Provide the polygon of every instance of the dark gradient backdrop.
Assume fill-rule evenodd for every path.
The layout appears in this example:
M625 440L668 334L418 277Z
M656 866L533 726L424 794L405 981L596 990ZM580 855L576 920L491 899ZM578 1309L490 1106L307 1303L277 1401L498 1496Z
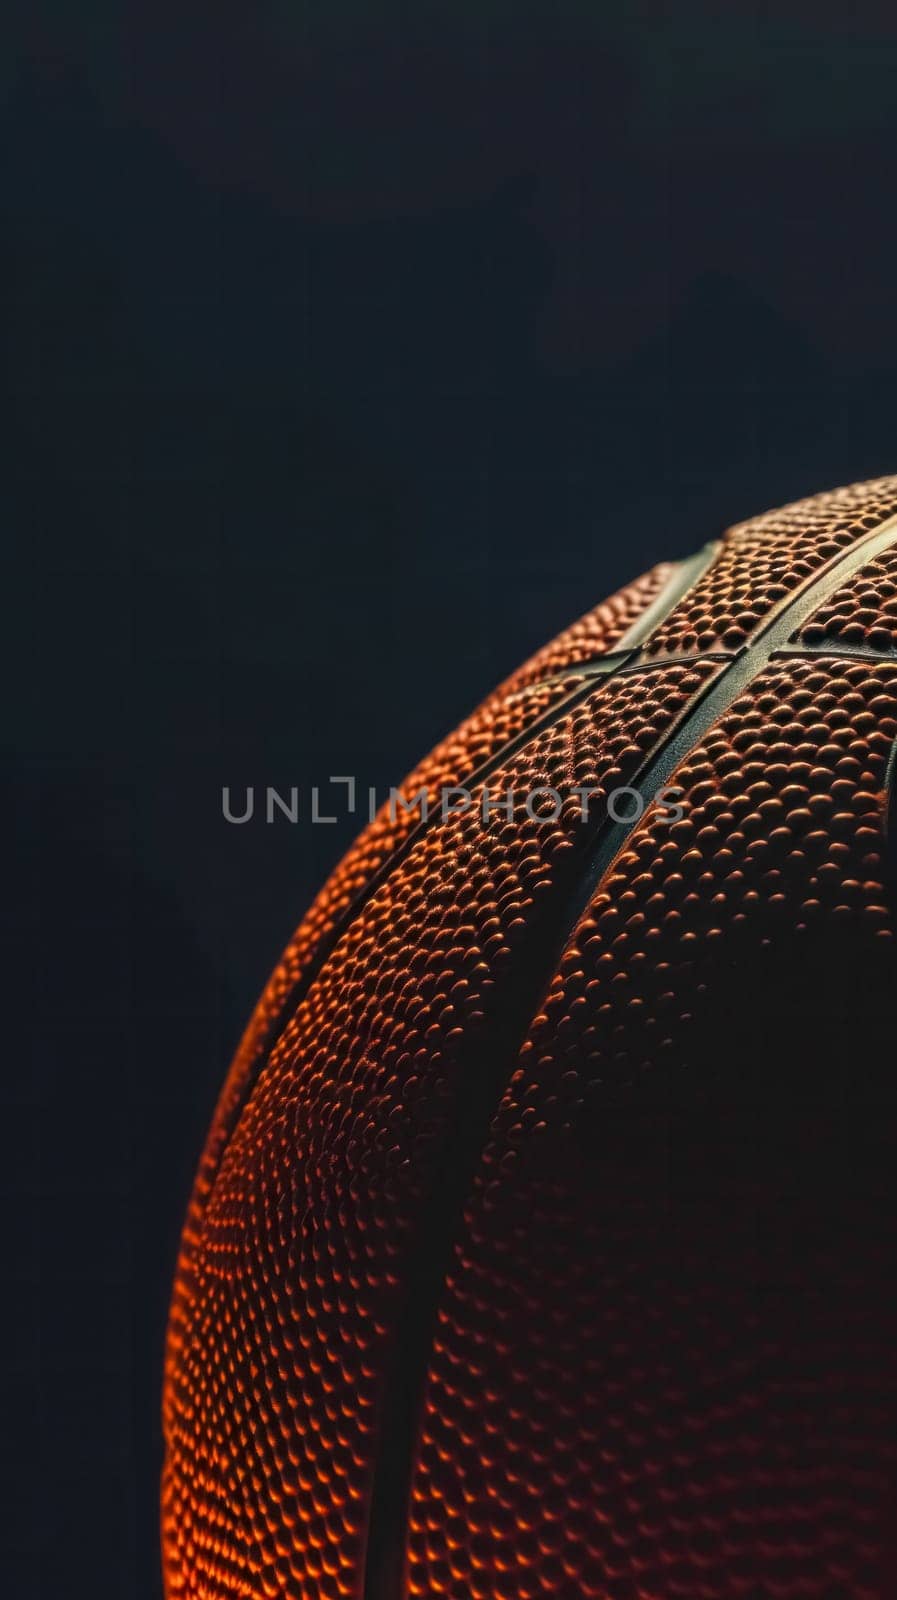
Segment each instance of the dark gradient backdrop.
M170 0L20 1L0 70L4 104L3 290L10 396L3 481L6 566L4 785L11 807L3 902L7 949L1 1177L11 1229L4 1275L14 1446L3 1449L4 1592L17 1600L155 1600L159 1366L168 1284L187 1187L218 1083L251 1004L279 948L352 829L224 824L220 785L312 783L335 771L387 785L527 652L610 589L659 558L688 552L730 520L835 482L895 470L897 13L858 4L796 3L422 3Z

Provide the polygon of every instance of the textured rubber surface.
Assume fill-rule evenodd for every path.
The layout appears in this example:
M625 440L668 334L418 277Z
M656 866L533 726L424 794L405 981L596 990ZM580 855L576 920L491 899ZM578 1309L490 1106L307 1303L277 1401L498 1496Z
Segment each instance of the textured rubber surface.
M888 765L897 730L892 593L897 479L818 497L736 528L694 568L660 568L576 625L507 683L406 782L405 793L465 781L517 796L510 811L375 820L319 898L267 988L224 1089L192 1199L173 1299L165 1386L164 1563L169 1596L395 1600L404 1595L623 1600L889 1600L896 1591L897 1281L895 1270L893 1019L895 953L886 832ZM650 798L670 781L683 790L679 822L654 805L630 822L606 814L609 791L632 782ZM576 786L595 789L587 818Z
M889 551L870 563L835 593L827 603L818 609L800 630L799 639L802 644L818 647L856 648L861 647L880 654L887 654L897 651L897 553Z

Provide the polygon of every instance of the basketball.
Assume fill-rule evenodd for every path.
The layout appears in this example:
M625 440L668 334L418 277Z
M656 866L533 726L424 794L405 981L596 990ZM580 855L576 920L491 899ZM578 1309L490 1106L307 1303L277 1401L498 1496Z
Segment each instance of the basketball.
M681 561L662 564L586 614L507 680L403 782L334 872L273 972L224 1084L192 1193L174 1285L165 1369L162 1528L167 1597L232 1600L892 1600L897 1590L897 1264L894 920L891 771L897 731L897 476L828 492L736 525Z

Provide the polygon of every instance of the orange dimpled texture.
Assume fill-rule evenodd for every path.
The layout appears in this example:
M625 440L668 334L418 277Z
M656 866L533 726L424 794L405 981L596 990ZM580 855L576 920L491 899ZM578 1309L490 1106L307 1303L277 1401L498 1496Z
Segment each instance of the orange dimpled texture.
M586 615L511 677L406 780L405 796L427 791L430 814L385 809L366 829L311 908L270 980L222 1090L188 1210L171 1307L164 1391L163 1559L167 1596L214 1600L542 1600L892 1600L897 1590L897 1092L892 1058L897 987L891 770L897 732L897 477L826 493L736 526L688 560L659 567ZM475 803L447 816L435 801L448 785L466 785Z

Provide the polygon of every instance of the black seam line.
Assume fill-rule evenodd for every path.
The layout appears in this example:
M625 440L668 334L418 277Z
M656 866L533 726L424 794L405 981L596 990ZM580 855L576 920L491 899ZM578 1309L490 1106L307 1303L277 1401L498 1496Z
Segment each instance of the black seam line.
M541 686L563 681L569 676L581 673L594 681L605 675L625 676L679 665L687 666L710 661L733 661L740 651L726 650L709 650L701 652L672 653L651 657L638 650L621 657L595 658L545 679L538 680ZM853 644L832 640L828 642L789 644L773 652L776 657L812 657L821 656L887 662L897 659L897 645L882 649L860 644Z
M436 1318L465 1203L513 1066L570 938L603 877L639 819L635 818L585 835L556 890L518 952L512 982L491 1024L465 1052L464 1094L457 1096L453 1117L435 1156L430 1193L421 1206L416 1242L410 1252L404 1292L377 1407L381 1424L367 1520L363 1600L396 1600L405 1591L410 1496ZM766 666L777 649L793 635L796 624L846 578L897 537L897 517L870 534L808 579L726 666L697 691L664 738L629 781L647 799L654 798L684 756Z
M507 1084L509 1061L515 1061L535 1015L533 998L543 992L555 953L569 937L569 907L588 861L593 835L585 822L547 901L524 935L490 1022L468 1043L458 1067L464 1078L430 1162L427 1192L421 1200L378 1401L378 1446L373 1464L364 1561L363 1600L396 1600L407 1591L404 1579L410 1497L428 1369L439 1304L465 1201L471 1190L493 1118ZM703 691L703 684L679 710L674 727L686 721Z
M877 649L871 646L831 640L830 642L794 645L790 644L775 653L782 657L812 657L823 656L849 660L853 659L887 663L897 660L897 646L883 649Z
M883 788L885 796L884 822L884 883L892 901L897 895L897 849L895 849L895 833L897 833L897 784L895 784L895 772L897 772L897 737L892 743L885 769Z
M392 848L339 916L328 933L324 934L308 966L302 971L286 997L280 1002L277 1020L259 1047L259 1057L267 1057L274 1050L286 1025L283 1014L290 1006L294 1011L296 1004L313 984L343 934L386 880L407 857L433 825L442 818L436 807L433 812L421 817L399 843ZM576 683L569 694L560 698L488 757L457 784L445 787L470 790L480 787L503 764L533 739L546 731L595 691L597 674L593 674ZM578 677L575 668L563 677Z
M313 956L279 1004L276 1015L258 1043L253 1062L231 1116L229 1133L222 1143L221 1155L254 1089L261 1069L277 1046L296 1008L314 983L347 928L389 876L414 848L439 815L422 817L396 847L392 849L322 938ZM462 781L465 789L479 788L507 760L585 700L595 690L595 679L620 671L633 659L633 653L642 641L641 619L622 638L631 638L631 645L624 652L618 648L595 661L596 670L582 675L583 681L575 683L570 693L553 704L487 758ZM665 618L701 577L718 553L719 542L708 544L692 556L679 561L650 609L654 614L654 626ZM562 673L522 686L521 694L546 684L580 677L580 669L576 663ZM221 1156L207 1181L214 1183ZM664 601L662 612L655 609Z
M563 680L573 674L581 673L593 679L606 675L619 675L681 665L688 666L697 662L733 660L736 652L721 649L698 652L668 653L657 657L646 656L643 651L636 649L623 656L610 655L582 662L550 677L538 680L540 686ZM604 662L612 664L605 668Z

